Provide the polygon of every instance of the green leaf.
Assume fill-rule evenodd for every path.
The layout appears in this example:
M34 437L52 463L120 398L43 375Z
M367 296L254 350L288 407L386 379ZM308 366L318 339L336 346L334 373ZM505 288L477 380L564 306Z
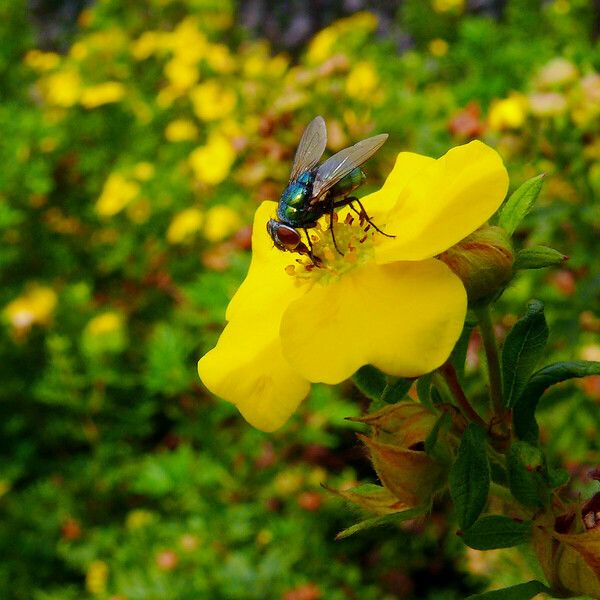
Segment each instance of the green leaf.
M375 517L362 521L338 533L334 539L339 540L344 539L359 532L375 527L398 523L418 517L427 512L428 508L420 506L408 510L383 516Z
M502 352L502 365L504 398L506 407L512 408L520 396L544 351L548 335L548 328L545 320L543 304L535 299L529 302L527 311L524 317L519 320L508 334Z
M549 588L540 582L535 580L501 589L474 595L468 597L467 600L529 600L540 593L552 593Z
M386 403L391 404L398 402L404 398L410 389L414 381L414 379L401 378L396 381L387 384L381 395L380 400Z
M600 375L600 362L582 361L557 362L546 366L534 373L528 382L516 403L513 412L513 420L515 432L519 439L535 443L539 434L539 429L535 419L535 412L540 398L547 388L557 383L573 378L578 378L593 375Z
M538 269L561 264L569 258L556 250L545 246L536 246L521 250L516 254L514 265L514 269L518 270L533 269Z
M478 321L471 321L467 320L464 325L462 332L450 356L450 362L454 367L460 380L462 380L464 373L466 357L468 349L468 346L472 331Z
M450 492L455 508L460 528L467 529L474 523L484 508L488 497L490 482L490 468L486 448L486 432L476 424L470 424L465 431L461 441L456 460L451 469L449 476Z
M525 442L514 442L508 452L507 461L509 485L512 494L521 504L529 508L541 508L548 505L550 500L552 487L548 480L545 465L544 457L540 449Z
M440 453L435 451L440 431L447 429L451 426L451 417L447 412L443 412L437 420L425 441L425 451L428 455L433 457Z
M511 547L527 542L530 538L532 525L531 521L520 522L501 515L490 515L483 517L477 521L468 529L463 534L463 540L466 545L477 550L486 550Z
M419 400L423 405L429 408L433 408L433 404L431 396L431 391L432 373L421 376L417 381L416 389Z
M354 383L363 394L369 399L374 400L380 399L387 385L387 376L372 365L365 365L356 372L352 378Z
M518 225L529 211L537 199L541 190L544 173L525 181L509 198L500 210L498 224L506 231L509 236L513 234Z

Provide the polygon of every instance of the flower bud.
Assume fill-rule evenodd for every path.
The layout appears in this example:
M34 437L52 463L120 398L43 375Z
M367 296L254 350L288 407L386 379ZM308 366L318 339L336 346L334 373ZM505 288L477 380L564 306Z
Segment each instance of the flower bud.
M444 465L428 456L424 450L425 441L436 423L437 415L415 402L401 402L384 408L377 412L355 420L370 425L372 430L371 437L359 435L369 450L372 462L381 482L386 489L405 509L429 503L433 494L444 482ZM387 508L394 506L386 495Z
M475 308L488 304L498 297L512 278L514 258L510 241L502 228L494 226L485 225L439 256L461 280L465 286L470 307Z

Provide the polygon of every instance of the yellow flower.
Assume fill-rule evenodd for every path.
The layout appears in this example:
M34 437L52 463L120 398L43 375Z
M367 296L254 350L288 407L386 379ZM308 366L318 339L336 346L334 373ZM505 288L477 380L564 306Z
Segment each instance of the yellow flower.
M106 562L99 560L95 560L90 565L86 574L86 588L90 593L99 595L104 593L106 589L106 585L108 577L109 568Z
M133 168L132 173L135 178L141 181L147 181L151 179L154 175L155 171L155 167L152 163L145 161L141 161L143 162L136 163Z
M202 226L204 218L203 214L198 208L189 208L176 214L171 222L167 231L167 240L172 244L181 244L190 241L193 235L199 231Z
M23 295L18 297L5 306L3 312L5 317L16 331L27 331L33 324L47 325L51 319L57 304L57 296L52 288L36 284L32 284Z
M198 362L199 375L210 391L235 404L250 424L269 432L283 425L309 391L311 382L340 383L365 364L372 364L390 375L415 377L436 369L447 359L461 331L466 311L466 292L458 277L436 257L482 225L500 206L508 186L508 177L499 155L483 143L476 141L453 149L438 160L411 153L401 153L382 189L362 199L364 206L376 224L395 237L391 239L373 231L366 232L356 215L341 213L335 228L336 240L344 255L337 254L325 225L311 229L315 254L324 262L318 269L309 260L278 251L266 231L266 223L275 214L275 204L266 201L256 211L252 241L253 255L249 273L227 308L227 325L216 346Z
M43 72L44 71L49 71L57 67L60 62L60 57L57 53L51 52L45 52L35 49L34 49L27 52L24 58L24 61L27 66L35 70Z
M185 91L191 88L199 79L199 69L195 64L191 64L185 60L181 60L176 57L171 60L165 65L164 70L166 76L174 87L179 90Z
M131 45L131 53L136 60L145 60L160 48L162 39L161 34L154 31L146 31L136 40Z
M227 46L223 44L211 44L207 50L205 58L210 68L219 73L229 73L235 70L236 66L236 62Z
M207 211L203 234L208 241L217 242L224 240L238 230L242 224L239 214L233 209L224 205L218 205L211 208Z
M463 10L465 4L465 0L433 0L432 5L435 12L441 13L454 11L459 12Z
M178 119L170 122L165 129L165 138L169 141L173 142L188 141L196 139L198 135L198 130L196 126L192 121L185 119Z
M85 108L92 109L105 104L114 103L119 101L125 96L125 88L122 83L114 81L109 81L84 89L81 95L80 102Z
M219 134L215 133L210 136L206 145L196 148L191 154L189 158L190 164L198 181L211 185L216 185L224 181L230 171L236 156L235 151L233 147L227 138Z
M121 329L123 325L123 316L114 312L108 312L92 318L86 326L87 333L91 336L101 336L112 333Z
M436 57L441 57L447 54L449 46L447 41L443 39L439 38L434 38L429 44L429 50L432 55Z
M127 345L127 338L124 323L124 318L122 314L112 311L104 313L93 318L88 322L82 333L82 347L87 354L92 356L107 353L117 353L122 351Z
M379 85L379 78L372 64L368 62L364 61L356 64L350 72L346 81L346 92L351 97L365 100L372 96L373 93L376 92Z
M138 194L140 189L138 184L125 178L124 176L118 173L112 173L107 180L100 196L96 203L96 210L99 215L105 217L109 217L118 213L126 207Z
M41 81L41 88L47 102L51 105L67 108L73 106L79 99L81 92L81 81L78 73L74 70L69 68L52 74Z
M516 93L511 93L508 98L496 100L491 105L488 117L488 121L489 127L493 130L500 131L508 129L519 129L524 123L527 112L527 100L522 94Z
M217 120L227 116L234 110L236 103L236 97L234 92L230 89L223 86L215 80L210 80L195 87L190 93L190 98L192 102L195 114L202 120L207 121Z

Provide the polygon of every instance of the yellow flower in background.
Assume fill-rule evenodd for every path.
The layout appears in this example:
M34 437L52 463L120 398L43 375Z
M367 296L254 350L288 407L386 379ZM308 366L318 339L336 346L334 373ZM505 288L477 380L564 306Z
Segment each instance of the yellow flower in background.
M78 72L71 68L67 68L50 75L41 80L40 84L43 95L48 104L65 108L68 108L76 104L80 97L82 84Z
M198 67L196 65L180 59L176 57L169 61L164 68L164 73L174 87L181 91L186 91L196 84L200 75Z
M82 42L75 42L71 47L69 51L69 56L73 58L73 59L77 61L81 61L85 59L89 54L89 48Z
M192 64L197 63L205 54L208 46L207 39L204 33L200 30L200 26L197 18L193 16L188 16L181 21L175 28L171 34L166 34L166 44L172 52L176 55L178 59Z
M10 302L3 310L4 317L12 326L16 331L27 331L32 325L47 325L51 319L57 304L57 296L55 292L52 288L35 284L31 284L23 294Z
M508 175L497 152L478 141L452 149L438 160L411 153L401 153L382 189L361 200L374 222L396 238L365 232L358 219L340 214L335 228L336 238L345 256L336 254L326 225L312 229L314 251L324 262L318 269L309 261L277 250L266 231L266 222L275 214L275 203L265 201L256 211L252 241L253 255L248 275L227 308L227 324L216 346L198 362L199 376L211 392L235 404L250 424L269 432L283 425L309 391L311 382L340 383L365 364L372 364L389 375L415 377L438 368L448 357L462 329L467 305L465 290L459 278L436 257L482 225L499 208L508 188Z
M167 231L167 240L172 244L183 244L190 241L193 237L201 228L203 223L204 217L203 213L197 208L189 208L178 213L174 216Z
M125 88L122 83L114 81L109 81L90 87L84 89L81 95L80 103L86 108L91 109L95 108L99 106L120 101L125 95Z
M90 336L100 336L112 333L123 328L123 317L121 314L114 312L107 312L91 319L85 327Z
M118 312L110 311L92 318L87 324L82 333L81 341L84 352L91 357L108 353L118 353L124 350L127 345L127 338L125 326L124 316Z
M500 131L508 129L518 129L524 124L527 113L527 100L521 93L515 92L504 99L494 100L490 107L488 117L488 124L491 130Z
M108 564L106 562L99 560L95 560L90 565L86 574L86 588L90 593L99 595L104 593L106 590L106 586L109 570Z
M433 0L432 3L433 10L439 13L452 12L461 12L464 8L465 4L465 0Z
M368 99L376 92L379 86L379 77L375 69L371 63L364 61L356 64L349 73L346 82L346 91L349 96L354 98L363 100Z
M196 179L201 182L212 185L217 185L226 179L236 158L235 150L229 140L224 136L215 132L209 138L206 144L195 149L190 155L189 160Z
M60 57L57 53L51 52L45 52L35 49L26 52L24 59L24 62L28 67L41 72L53 70L60 64Z
M112 173L107 180L100 196L96 203L96 211L100 216L105 217L113 216L122 210L139 194L140 188L137 183L129 180L119 173Z
M234 233L239 230L242 225L242 221L237 211L226 205L218 205L212 207L207 211L203 231L203 235L209 242L219 242L229 237Z
M206 52L205 59L211 69L220 74L225 74L233 72L236 68L236 62L229 48L224 44L219 43L215 44L210 44Z
M218 120L227 116L233 111L236 105L236 96L233 90L225 87L215 80L209 80L193 88L190 94L190 99L195 113L201 120L208 121Z
M136 40L132 43L130 49L133 56L136 60L144 60L148 58L153 54L162 46L163 34L155 31L146 31Z
M132 175L137 179L141 181L148 181L154 176L155 172L155 168L153 164L147 161L143 161L135 164L132 170Z
M434 38L429 44L429 50L432 55L437 57L441 57L446 55L448 51L449 47L448 43L446 40L439 38Z
M196 139L198 136L198 128L192 121L185 119L178 119L170 122L165 129L165 138L171 142L190 141Z

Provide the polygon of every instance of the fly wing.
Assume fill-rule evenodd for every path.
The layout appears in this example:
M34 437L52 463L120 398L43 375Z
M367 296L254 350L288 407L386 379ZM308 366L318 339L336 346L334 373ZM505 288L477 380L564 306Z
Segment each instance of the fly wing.
M303 172L313 169L320 159L325 149L327 141L327 134L325 122L322 116L316 116L309 124L304 131L296 152L290 177L290 181L294 181Z
M388 134L381 134L361 141L350 147L344 149L334 155L328 159L318 168L313 186L311 204L317 203L325 193L329 189L351 172L355 168L361 165L365 162L384 144L388 137Z

